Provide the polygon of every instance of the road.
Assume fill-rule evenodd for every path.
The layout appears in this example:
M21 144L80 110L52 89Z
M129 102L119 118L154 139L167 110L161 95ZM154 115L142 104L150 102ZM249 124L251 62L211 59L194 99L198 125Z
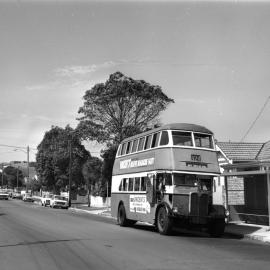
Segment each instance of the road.
M70 210L66 210L45 208L31 203L25 203L21 201L10 200L8 201L0 201L0 270L12 270L16 269L25 270L57 270L61 269L65 270L118 269L162 269L192 270L199 269L224 269L228 270L239 269L269 269L270 261L270 245L244 239L238 239L228 236L218 239L213 238L200 234L178 232L171 236L162 236L155 232L151 226L141 225L136 225L132 228L122 228L116 225L114 220L103 217L82 213L77 213Z

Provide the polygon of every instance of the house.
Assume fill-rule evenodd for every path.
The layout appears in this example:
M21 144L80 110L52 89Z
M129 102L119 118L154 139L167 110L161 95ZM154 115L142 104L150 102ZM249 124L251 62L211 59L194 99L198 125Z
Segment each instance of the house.
M269 177L270 169L270 141L264 143L226 142L217 142L217 148L219 152L219 161L221 169L221 177L215 180L216 189L214 189L213 197L214 201L220 199L222 202L230 212L230 219L234 221L244 221L249 223L258 224L269 225L270 191L270 181Z

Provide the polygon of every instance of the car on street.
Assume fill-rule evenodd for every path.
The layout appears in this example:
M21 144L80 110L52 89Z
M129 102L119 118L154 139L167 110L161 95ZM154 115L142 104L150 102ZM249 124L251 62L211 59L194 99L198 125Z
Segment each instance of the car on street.
M31 194L29 193L25 193L23 196L22 200L25 202L34 202L34 200Z
M13 193L12 194L12 198L15 199L22 199L22 194L19 192L15 192Z
M9 199L9 193L5 191L0 191L0 199L7 200Z
M41 205L45 207L48 205L49 206L50 206L50 202L53 195L51 194L44 194L41 198Z
M64 197L60 195L53 195L50 201L50 207L53 208L57 208L68 209L68 203L67 198Z

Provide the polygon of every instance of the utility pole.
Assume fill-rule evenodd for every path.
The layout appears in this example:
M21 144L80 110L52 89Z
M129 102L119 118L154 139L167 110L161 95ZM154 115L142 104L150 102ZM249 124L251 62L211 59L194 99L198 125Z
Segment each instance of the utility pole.
M4 176L4 165L2 163L2 177L1 175L2 181L2 187L3 189Z
M71 174L72 158L72 147L71 140L68 140L69 156L69 199L68 197L69 203L69 207L71 207Z
M18 186L19 172L19 167L17 167L17 193L18 191Z
M27 185L29 181L29 152L30 150L28 145L27 148L27 176L26 189L26 193L28 190L27 189Z

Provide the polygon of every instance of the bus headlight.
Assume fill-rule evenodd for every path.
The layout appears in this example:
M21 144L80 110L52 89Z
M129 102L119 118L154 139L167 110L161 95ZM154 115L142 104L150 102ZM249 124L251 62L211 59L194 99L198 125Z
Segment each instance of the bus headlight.
M227 218L230 214L228 210L225 210L225 215Z
M173 213L178 213L178 207L173 207L172 209Z

